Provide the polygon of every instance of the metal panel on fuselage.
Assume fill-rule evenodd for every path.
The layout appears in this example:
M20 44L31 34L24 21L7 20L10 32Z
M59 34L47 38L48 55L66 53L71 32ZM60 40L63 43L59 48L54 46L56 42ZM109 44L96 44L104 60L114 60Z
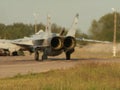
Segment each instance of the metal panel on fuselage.
M41 40L36 40L32 41L34 45L37 45L35 46L39 45L43 45L44 39L39 39Z

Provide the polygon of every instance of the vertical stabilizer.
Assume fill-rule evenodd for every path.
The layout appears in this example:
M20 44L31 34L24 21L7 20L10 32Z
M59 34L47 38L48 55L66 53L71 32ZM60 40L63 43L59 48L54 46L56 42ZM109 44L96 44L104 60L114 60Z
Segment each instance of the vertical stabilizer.
M77 15L75 16L73 21L72 26L68 32L66 36L73 36L74 38L76 31L78 22L79 14L75 14Z
M47 15L47 23L45 32L49 35L47 36L51 35L51 19L50 15Z
M48 38L50 38L52 34L51 33L51 17L48 13L47 18L47 22L45 32L46 33L44 37L45 39L43 43L43 45L48 45Z

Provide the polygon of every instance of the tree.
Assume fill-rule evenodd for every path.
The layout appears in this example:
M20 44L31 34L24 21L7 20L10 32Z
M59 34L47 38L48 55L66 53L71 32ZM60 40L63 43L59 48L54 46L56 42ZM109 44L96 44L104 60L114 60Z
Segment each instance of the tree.
M98 21L94 20L93 21L90 30L89 28L90 35L93 39L102 40L109 41L113 41L113 37L114 23L114 17L113 13L108 13L110 14L107 14L101 17ZM117 37L117 41L120 41L120 32L119 27L120 29L119 25L120 27L120 22L119 24L120 20L119 22L120 18L120 13L117 13L117 25L116 23L117 29L117 35L116 35Z
M62 29L62 27L61 27L54 23L54 24L51 25L51 28L52 32L56 33L60 33L60 32Z
M0 39L3 39L4 35L5 34L3 34L6 27L4 24L0 23Z

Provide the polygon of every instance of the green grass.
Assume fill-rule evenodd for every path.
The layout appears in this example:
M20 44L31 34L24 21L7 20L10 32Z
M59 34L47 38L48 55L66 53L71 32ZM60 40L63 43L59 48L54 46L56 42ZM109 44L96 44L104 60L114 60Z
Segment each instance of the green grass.
M19 74L14 77L10 78L8 78L0 79L0 90L120 90L120 63L102 63L88 62L86 63L82 63L73 68L72 68L65 70L56 70L43 73L36 74L32 73L31 73L27 75L21 75Z

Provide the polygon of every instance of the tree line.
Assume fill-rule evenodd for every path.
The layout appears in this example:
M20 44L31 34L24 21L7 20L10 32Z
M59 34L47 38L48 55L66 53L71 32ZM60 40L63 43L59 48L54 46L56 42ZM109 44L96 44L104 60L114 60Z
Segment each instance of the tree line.
M21 23L15 23L11 25L6 25L1 23L0 26L0 38L3 39L13 39L22 38L24 36L28 36L34 32L33 29L33 25L29 25Z
M7 25L0 23L0 39L14 39L23 38L24 36L28 36L29 38L29 36L34 34L35 32L35 25L29 24L20 23L16 23L9 25ZM44 24L40 23L41 24L37 24L37 31L41 30L39 29L45 30L45 26L46 27ZM58 27L56 24L52 24L52 28L55 33L55 31L58 32L61 28L62 27Z
M14 39L23 38L24 36L28 36L29 38L29 36L34 34L35 32L35 25L30 24L18 23L10 24L12 25L7 25L0 23L0 39ZM57 24L53 23L51 26L51 28L52 32L56 33L60 33L62 29L63 30L64 28L65 31L64 36L67 32L69 30L64 27L58 26ZM42 24L43 23L39 23L38 25L37 23L37 31L42 30L40 29L45 30L46 29L46 25ZM80 37L78 36L84 36L84 34L82 33L81 35L79 31L80 31L78 28L76 35L76 36Z

